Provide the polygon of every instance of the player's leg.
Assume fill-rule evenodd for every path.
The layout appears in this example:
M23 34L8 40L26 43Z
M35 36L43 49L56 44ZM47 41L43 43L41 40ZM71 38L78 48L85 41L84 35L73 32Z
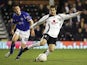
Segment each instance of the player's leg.
M39 43L38 42L36 46L42 46L46 44L47 42L47 40L43 37ZM39 59L39 57L36 57L34 61L37 62ZM50 50L45 50L47 51L43 52L47 54L49 52L46 52ZM35 47L35 46L34 45L34 47Z
M44 52L42 52L48 56L51 52L53 52L55 48L55 44L51 43L50 42L48 49ZM35 62L39 61L39 57L36 57L35 61L37 61Z
M46 41L47 40L43 39L38 43L37 43L34 45L33 45L30 47L29 48L25 46L27 45L23 44L25 43L23 42L20 50L16 58L16 59L20 59L20 57L22 54L23 53L29 49L33 47L39 46L43 46L46 42Z
M53 52L55 48L55 44L49 44L49 51L52 52Z
M49 44L49 48L44 52L47 56L52 52L53 52L55 48L55 44Z
M48 34L44 34L43 36L43 40L42 38L40 45L45 45L46 43L50 43L48 41L49 39L50 41L49 36ZM47 50L42 53L45 53L48 57L48 55L50 52L49 51L49 47ZM36 56L35 61L38 61L39 57L37 57Z
M9 57L13 52L14 51L15 41L17 41L19 37L19 35L18 34L14 34L12 40L10 50L11 51L7 53L6 52L5 57Z
M27 48L29 49L35 47L42 46L46 44L47 43L48 35L46 34L44 34L40 41L40 42L33 44L32 45Z
M29 30L25 32L22 31L20 35L21 41L21 49L20 49L18 54L16 58L17 59L19 59L23 52L27 51L28 49L26 45L26 41L27 42L30 35L29 33L31 32Z
M54 38L46 34L44 37L44 38L47 42L48 46L49 46L47 50L42 53L46 54L48 57L49 53L50 53L54 51L56 44L56 38ZM38 61L39 58L38 57L34 60L37 61Z
M21 49L20 49L18 54L16 58L16 59L20 59L20 55L21 56L23 52L27 51L29 49L26 47L26 43L25 38L22 38L21 43Z
M46 44L47 42L47 40L43 38L42 40L41 38L40 45L41 46L42 46Z
M42 46L46 44L47 42L47 40L42 37L40 41L40 42L33 44L32 45L27 48L29 49L35 47Z
M50 52L53 52L55 48L56 44L56 38L53 38L49 36L48 41L47 39L47 43L49 47L48 48L44 53L48 56Z
M19 36L20 35L14 34L12 40L10 51L10 54L12 54L14 50L15 42L16 41L18 40Z

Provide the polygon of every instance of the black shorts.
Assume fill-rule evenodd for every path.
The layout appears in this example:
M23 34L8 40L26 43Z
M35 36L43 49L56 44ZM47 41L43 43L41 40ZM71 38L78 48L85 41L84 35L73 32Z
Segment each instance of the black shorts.
M49 45L50 44L55 44L56 46L56 42L57 38L54 38L48 35L49 34L45 34L44 33L43 38L47 40L47 44Z

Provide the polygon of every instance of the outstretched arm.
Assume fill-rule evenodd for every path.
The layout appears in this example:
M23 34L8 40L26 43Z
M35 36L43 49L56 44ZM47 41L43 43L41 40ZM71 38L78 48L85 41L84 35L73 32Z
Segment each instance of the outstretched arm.
M83 12L82 11L78 11L78 12L70 14L61 14L60 16L65 20L75 17L78 15L79 15Z
M46 15L44 16L38 21L30 27L31 29L36 27L36 26L44 23L45 21L49 16L50 15Z

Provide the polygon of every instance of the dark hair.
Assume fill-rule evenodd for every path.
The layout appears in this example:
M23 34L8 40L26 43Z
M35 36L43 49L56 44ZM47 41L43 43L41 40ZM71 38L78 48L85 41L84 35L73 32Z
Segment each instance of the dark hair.
M51 5L50 8L54 8L57 9L55 5Z
M13 8L20 5L16 4L13 4L12 7Z

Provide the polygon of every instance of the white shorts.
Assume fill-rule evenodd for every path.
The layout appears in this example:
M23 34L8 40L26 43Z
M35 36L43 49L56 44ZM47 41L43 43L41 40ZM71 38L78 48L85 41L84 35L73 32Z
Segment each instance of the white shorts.
M20 29L16 29L15 34L19 35L20 38L22 43L25 44L26 44L26 40L27 42L30 35L30 30L24 31L18 30Z

